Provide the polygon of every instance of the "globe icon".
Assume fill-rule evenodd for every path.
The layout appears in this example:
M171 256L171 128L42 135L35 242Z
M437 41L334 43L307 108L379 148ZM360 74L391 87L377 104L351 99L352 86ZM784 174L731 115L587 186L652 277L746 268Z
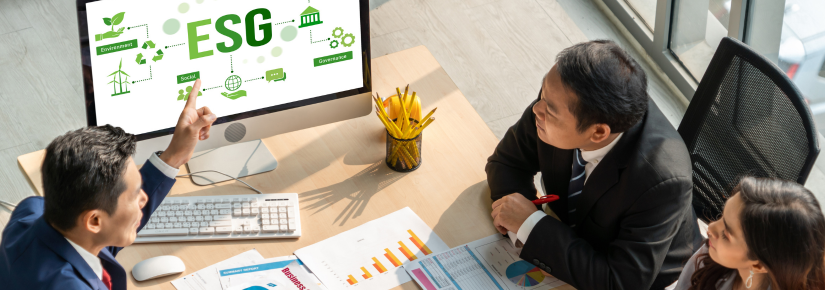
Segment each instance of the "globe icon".
M239 89L241 85L242 81L240 77L236 75L231 75L226 79L225 84L225 88L230 91L234 91Z

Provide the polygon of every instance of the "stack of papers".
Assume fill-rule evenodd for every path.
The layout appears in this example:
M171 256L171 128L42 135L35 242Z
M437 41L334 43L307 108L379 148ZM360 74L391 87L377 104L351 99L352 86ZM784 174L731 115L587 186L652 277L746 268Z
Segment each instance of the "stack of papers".
M257 251L253 249L236 256L193 273L171 282L179 290L301 290L305 289L312 290L327 290L309 269L295 256L289 256L266 259Z

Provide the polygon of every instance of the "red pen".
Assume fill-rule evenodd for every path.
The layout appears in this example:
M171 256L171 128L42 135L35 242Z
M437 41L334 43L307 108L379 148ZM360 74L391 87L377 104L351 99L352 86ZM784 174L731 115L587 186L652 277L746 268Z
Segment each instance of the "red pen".
M552 194L548 195L546 195L539 198L535 200L532 200L532 203L536 205L546 204L547 203L555 201L559 199L559 196Z

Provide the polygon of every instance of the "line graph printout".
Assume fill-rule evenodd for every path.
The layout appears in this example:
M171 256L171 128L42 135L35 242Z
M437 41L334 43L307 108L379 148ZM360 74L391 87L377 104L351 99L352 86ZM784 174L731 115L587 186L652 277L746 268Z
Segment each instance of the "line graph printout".
M403 268L403 263L412 262L432 256L436 252L447 251L449 247L411 209L407 207L312 245L300 249L294 252L328 289L387 289L398 286L412 280Z
M405 271L425 290L518 290L522 289L537 290L553 289L567 284L551 276L544 276L538 268L518 257L519 250L514 247L509 239L497 234L442 252L438 252L421 259L404 264Z

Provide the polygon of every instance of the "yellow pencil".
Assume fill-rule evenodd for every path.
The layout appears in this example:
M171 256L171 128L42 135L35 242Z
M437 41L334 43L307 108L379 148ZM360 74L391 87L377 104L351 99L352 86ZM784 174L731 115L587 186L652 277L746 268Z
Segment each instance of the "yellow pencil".
M376 102L376 106L381 109L379 110L382 112L385 114L387 114L386 113L385 109L383 105L383 101L379 99L381 98L379 97L375 97L372 99Z
M409 158L409 162L411 166L412 167L416 167L418 163L415 160L410 154L409 152L405 150L405 151L402 152L403 156L407 157L408 160Z
M400 129L389 119L385 117L384 118L384 119L392 129L393 135L393 137L397 138L400 137Z
M396 88L398 98L401 103L403 104L404 102L404 96L402 95L399 87Z
M405 103L402 98L402 95L400 91L400 88L397 87L396 89L398 101L399 101L401 108L401 114L398 115L399 119L401 119L405 111L404 106L405 108ZM403 118L402 120L397 120L397 122L396 122L403 131L404 125L405 124Z
M404 100L406 101L408 94L409 88L409 84L407 84L406 88L405 86L404 96Z
M379 116L382 120L383 122L386 118L386 120L389 120L387 125L391 125L389 127L393 133L394 134L400 133L400 132L393 122L391 121L383 110L379 110L377 107L376 110Z
M417 92L413 91L412 95L410 99L410 106L415 103L415 99L417 96Z
M406 110L405 102L402 101L400 102L401 106L401 114L398 118L402 118L400 127L401 129L402 134L403 133L409 125L409 120L408 114Z
M433 122L435 121L435 117L431 117L433 118L428 119L424 124L415 131L414 131L412 136L417 136L427 127Z
M411 136L405 136L397 139L409 139L415 136L419 136L417 135L422 131L425 126L429 125L435 118L431 118L420 127L418 127L415 134L411 134L412 132L408 133L408 135L413 135ZM415 156L419 156L418 148L417 147L417 143L414 142L416 141L407 141L403 151L407 151L408 148L414 152ZM395 158L396 154L398 154L398 148L397 148L390 153L391 158ZM402 153L402 157L404 156Z
M432 116L437 109L437 107L436 107L423 118L422 117L423 122L420 122L418 128L419 128L429 121L431 116ZM417 135L411 135L411 136L408 134L414 133L417 129L416 127L416 130L412 130L411 132L407 132L408 135L406 135L403 137L407 139L413 137Z
M385 115L382 116L379 112L379 118L380 118L390 130L393 136L397 138L400 137L400 129Z
M378 116L380 121L383 123L387 130L391 135L395 135L396 134L393 130L393 128L388 124L387 123L380 115L380 114L376 112L376 113Z
M390 154L390 160L395 159L395 158L401 151L398 150L400 149L403 151L407 151L407 147L410 145L413 146L414 150L417 151L417 147L415 143L407 141L405 145L407 146L399 146L394 148ZM398 138L396 139L400 139L402 138ZM397 142L401 143L400 141ZM403 153L402 156L403 158Z
M404 136L405 139L409 139L417 137L423 130L424 127L429 125L434 119L435 118L432 118L422 123L412 131L407 133L408 134Z
M372 95L373 100L377 102L376 105L381 105L381 107L383 107L383 103L380 99L380 98L374 95L373 97Z

